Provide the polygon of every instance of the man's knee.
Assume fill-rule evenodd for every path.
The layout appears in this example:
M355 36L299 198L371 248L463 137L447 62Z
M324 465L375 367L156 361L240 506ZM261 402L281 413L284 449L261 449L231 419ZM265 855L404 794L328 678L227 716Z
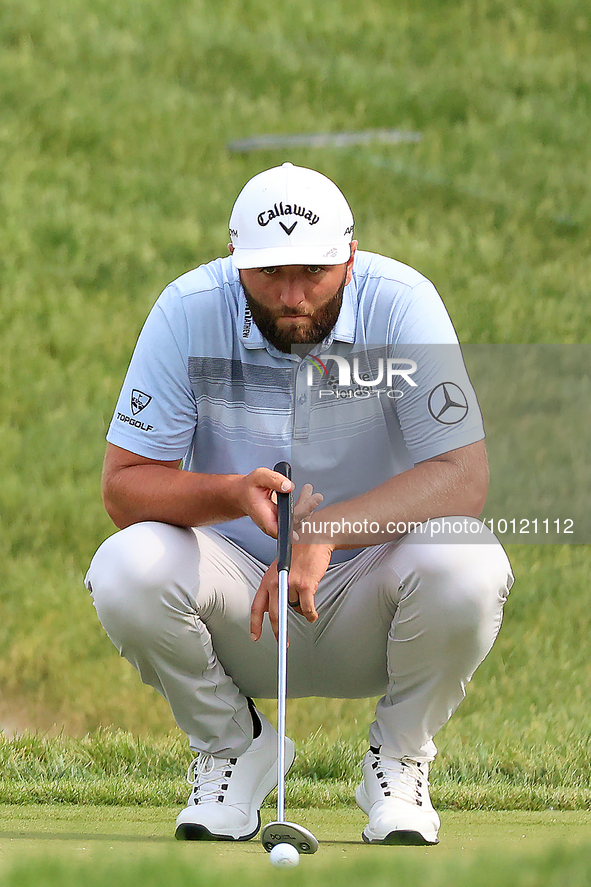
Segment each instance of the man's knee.
M158 619L157 610L172 595L177 595L183 586L193 587L196 583L198 564L198 545L192 530L154 522L146 522L132 525L108 538L95 554L84 582L92 595L99 619L109 634L120 634L133 626L134 633L148 629Z
M456 631L471 630L490 620L497 620L510 589L513 579L509 562L501 545L494 538L485 543L445 544L419 543L412 546L413 569L404 578L403 596L418 590L425 603L435 618L442 620Z

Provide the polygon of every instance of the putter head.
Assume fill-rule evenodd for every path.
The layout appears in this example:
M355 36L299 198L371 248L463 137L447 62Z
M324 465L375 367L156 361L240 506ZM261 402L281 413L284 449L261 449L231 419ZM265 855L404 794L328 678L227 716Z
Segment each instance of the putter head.
M318 841L310 831L299 825L289 822L280 822L276 821L268 824L261 830L261 841L266 851L270 853L274 846L278 844L285 843L292 845L302 854L312 854L316 852L318 848Z

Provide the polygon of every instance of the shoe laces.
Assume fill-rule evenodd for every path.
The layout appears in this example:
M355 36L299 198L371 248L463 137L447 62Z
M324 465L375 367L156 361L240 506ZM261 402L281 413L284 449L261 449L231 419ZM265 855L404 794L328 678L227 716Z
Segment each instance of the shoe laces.
M423 787L428 787L428 780L419 763L411 758L398 759L375 755L375 759L371 766L382 790L384 797L395 798L419 806L423 805Z
M190 802L194 804L201 804L211 802L224 802L225 794L229 787L229 781L233 773L233 768L237 762L237 758L223 759L202 752L190 763L187 774L187 783L193 786Z

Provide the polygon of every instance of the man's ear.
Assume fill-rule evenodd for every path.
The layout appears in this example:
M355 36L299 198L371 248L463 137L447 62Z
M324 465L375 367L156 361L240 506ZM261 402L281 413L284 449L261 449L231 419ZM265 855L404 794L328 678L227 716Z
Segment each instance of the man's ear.
M349 284L351 280L354 260L355 253L358 245L358 241L354 240L351 243L351 250L350 257L347 263L346 276L345 281L345 285Z

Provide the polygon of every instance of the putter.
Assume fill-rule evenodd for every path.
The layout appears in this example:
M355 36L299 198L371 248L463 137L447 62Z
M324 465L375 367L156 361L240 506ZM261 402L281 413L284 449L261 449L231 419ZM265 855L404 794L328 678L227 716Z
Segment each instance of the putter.
M285 843L292 845L302 854L312 854L318 850L318 842L312 833L300 825L285 821L285 788L286 764L285 751L286 729L287 665L288 632L287 634L289 572L291 560L293 522L293 493L278 493L278 577L279 585L278 608L279 614L278 639L278 749L277 820L266 825L261 832L261 840L266 851L270 852L276 844ZM278 462L273 469L291 479L291 468L288 462Z

